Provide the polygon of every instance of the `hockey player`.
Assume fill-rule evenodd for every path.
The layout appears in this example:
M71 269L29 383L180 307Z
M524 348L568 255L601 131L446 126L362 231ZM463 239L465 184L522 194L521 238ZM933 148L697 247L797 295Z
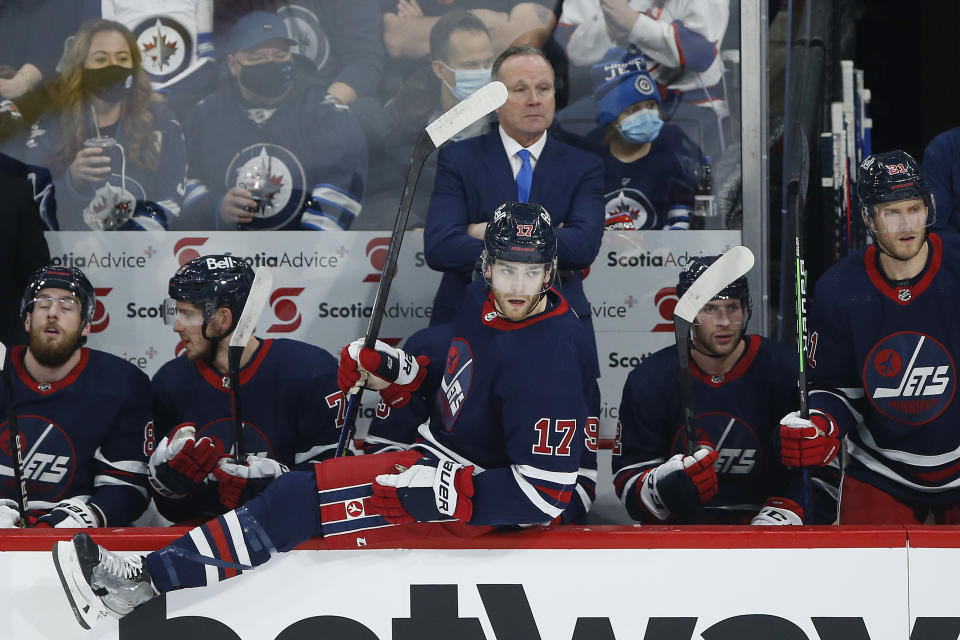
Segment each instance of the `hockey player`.
M20 308L29 344L12 348L2 374L9 377L12 398L4 391L0 409L5 419L12 401L25 449L22 471L29 499L30 519L35 525L72 528L129 525L142 514L147 504L146 457L153 443L148 379L139 369L118 357L84 347L96 304L93 286L79 269L49 265L37 270L23 294ZM17 527L20 517L14 497L13 464L8 427L4 419L0 452L0 474L6 477L0 490L0 528Z
M551 288L555 276L556 238L547 212L537 205L511 203L498 209L485 233L484 280L469 287L445 361L443 378L429 424L421 427L421 441L409 450L328 460L315 465L312 472L289 472L272 483L263 493L241 507L203 525L167 547L143 557L119 557L83 536L56 545L53 557L68 598L81 625L88 626L107 614L119 617L161 592L216 582L267 561L272 550L287 551L311 536L322 535L329 548L347 548L386 543L401 547L406 539L477 535L499 527L548 522L563 512L577 478L586 416L585 389L592 381L581 373L591 371L592 351L565 299ZM341 366L343 384L359 383L362 375L389 402L415 389L424 376L416 358L387 349L361 350L357 344Z
M783 463L795 466L825 465L835 458L846 435L849 458L842 480L839 519L840 524L921 524L931 517L937 524L960 524L960 432L956 429L960 408L954 403L957 385L956 355L960 354L960 337L951 310L955 308L960 267L955 261L959 251L952 234L927 233L937 214L927 181L913 158L900 150L868 156L861 164L857 188L863 219L875 242L837 263L819 279L810 314L810 336L807 353L810 369L809 421L792 412L783 419L780 431Z
M156 433L164 436L150 459L150 478L159 512L174 522L218 515L262 491L271 480L291 468L310 468L308 464L334 454L342 424L343 399L336 382L337 362L329 353L319 347L288 339L250 339L241 356L238 392L242 394L244 463L235 462L236 447L228 366L228 343L250 292L255 273L242 259L226 255L207 255L187 262L170 278L166 315L182 342L185 354L164 364L153 378Z
M835 518L835 498L830 498L821 479L813 481L808 504L812 513L805 514L801 472L784 468L778 461L776 441L778 416L796 403L797 357L783 345L744 332L753 307L745 275L731 283L701 309L690 332L690 372L680 371L676 346L666 347L646 359L629 374L624 387L612 460L615 490L631 517L644 523L792 525L807 523L832 523ZM677 382L679 374L692 376L694 426L699 449L691 456L685 454L687 447L682 402ZM676 294L681 297L718 256L692 258L681 273Z

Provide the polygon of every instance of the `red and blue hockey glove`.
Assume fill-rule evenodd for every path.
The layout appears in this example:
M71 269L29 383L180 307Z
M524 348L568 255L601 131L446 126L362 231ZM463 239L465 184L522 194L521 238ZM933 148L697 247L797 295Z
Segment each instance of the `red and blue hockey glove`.
M236 507L261 493L273 479L289 471L288 467L272 459L248 454L243 465L228 459L221 460L213 473L218 482L218 491L220 502L230 510Z
M345 394L353 393L360 387L379 391L383 401L393 408L401 407L409 402L412 393L417 390L425 377L430 360L425 356L414 357L398 349L378 340L375 344L375 349L364 348L362 339L358 339L348 345L342 350L338 372L338 385Z
M766 501L760 511L751 521L750 525L770 526L803 525L804 510L795 501L781 497L770 497Z
M158 494L171 498L181 498L193 492L214 469L219 459L226 457L222 443L218 439L206 437L195 440L195 423L183 423L177 426L171 435L162 439L149 459L148 468L148 479L151 485Z
M829 464L840 450L839 429L835 422L827 415L819 411L811 410L809 419L802 419L797 412L792 412L783 418L780 425L781 459L784 465L792 467L823 466Z
M472 517L472 498L474 491L472 476L474 467L461 465L450 460L440 461L426 457L418 460L414 465L398 474L385 474L377 476L372 486L373 495L369 500L370 512L382 514L389 523L398 524L454 519L466 522Z
M635 230L636 226L634 221L629 212L619 212L617 213L608 213L605 222L605 229L616 230Z
M691 456L676 454L660 465L644 472L637 481L640 499L646 510L659 520L664 521L673 516L682 519L688 518L702 505L714 497L718 488L718 480L714 466L718 458L718 452L708 448L701 448Z

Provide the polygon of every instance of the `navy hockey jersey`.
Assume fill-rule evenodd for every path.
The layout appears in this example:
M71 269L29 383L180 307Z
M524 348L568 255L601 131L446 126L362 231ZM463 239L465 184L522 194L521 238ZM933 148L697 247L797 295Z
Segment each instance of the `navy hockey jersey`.
M360 203L367 171L366 143L361 129L346 106L324 100L326 89L297 72L292 92L275 108L256 108L245 104L235 82L203 100L193 111L186 127L190 163L184 215L192 229L220 229L219 204L228 190L236 186L249 187L250 172L255 171L273 185L274 192L266 196L264 208L244 230L347 229L360 212Z
M412 395L410 402L401 408L392 408L381 402L372 421L364 445L365 452L374 453L407 448L419 439L418 426L429 419L433 402L441 388L448 352L452 341L455 337L455 327L453 323L445 323L422 329L411 336L403 346L404 352L414 355L425 355L430 358L427 374L416 393ZM576 488L561 516L561 524L582 523L596 498L597 458L600 398L599 389L595 387L595 391L588 399L589 416L585 426L584 441Z
M38 383L30 376L23 363L26 347L11 348L3 375L9 375L21 434L24 476L32 510L45 511L68 497L80 497L97 506L106 518L105 526L129 525L142 514L148 502L146 461L153 447L153 426L150 413L150 388L147 376L130 363L104 352L82 348L80 362L63 380L53 383ZM0 425L0 470L3 497L16 499L6 410L9 399L4 391L0 409L4 421Z
M336 381L337 361L322 348L290 339L265 339L250 360L240 371L240 387L244 427L244 453L271 458L291 468L331 456L335 453L345 409ZM196 437L216 437L229 453L235 446L229 376L204 362L193 362L183 356L165 363L152 379L157 440L169 434L182 422L194 422L197 426ZM159 510L166 517L175 521L225 511L209 487L181 499L155 497Z
M522 322L507 322L497 314L483 280L468 285L443 365L443 374L431 408L430 423L419 428L422 441L415 448L477 467L471 525L505 526L552 521L564 511L576 490L588 417L587 398L595 386L593 353L581 324L561 295L551 290L546 311Z
M956 323L960 285L960 239L954 235L929 234L929 260L923 271L909 283L892 283L883 276L875 245L854 253L827 271L818 282L810 313L809 378L811 385L810 408L822 410L833 418L846 438L850 457L845 473L903 499L940 504L960 502L960 403L956 401L957 381L956 359L960 352L960 328Z
M777 436L780 419L797 405L797 357L784 346L755 335L747 335L745 352L731 370L722 376L707 376L691 358L689 371L692 376L694 427L698 442L707 439L720 454L715 466L718 476L718 493L705 506L698 523L748 523L770 496L786 497L804 505L801 473L781 466ZM686 437L678 379L680 373L676 344L655 352L629 374L623 392L612 460L615 491L632 518L650 521L641 504L637 479L646 470L664 463L670 456L686 451ZM835 474L830 482L815 477L808 495L805 521L809 523L832 523L835 518Z

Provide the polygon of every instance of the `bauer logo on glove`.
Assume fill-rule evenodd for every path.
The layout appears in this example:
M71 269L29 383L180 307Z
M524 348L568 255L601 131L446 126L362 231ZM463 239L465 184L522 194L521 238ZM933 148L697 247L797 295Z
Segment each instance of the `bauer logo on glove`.
M430 360L425 356L414 357L398 349L378 340L373 349L364 347L362 338L349 344L341 353L338 381L339 388L346 394L355 393L360 387L378 391L385 402L393 408L399 408L409 402L412 393L418 389L426 375Z

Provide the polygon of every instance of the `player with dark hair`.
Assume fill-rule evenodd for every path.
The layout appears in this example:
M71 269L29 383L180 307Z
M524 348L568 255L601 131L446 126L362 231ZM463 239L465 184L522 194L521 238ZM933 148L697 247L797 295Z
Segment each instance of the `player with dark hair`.
M792 525L834 522L835 498L829 496L829 483L815 477L805 515L801 472L783 468L777 455L776 430L779 415L796 404L797 357L782 345L745 332L753 307L746 277L742 275L701 308L691 329L689 341L690 372L680 371L676 346L666 347L646 359L629 374L624 387L612 460L615 490L632 518L647 523ZM678 377L690 374L693 385L693 423L699 448L694 455L686 455L687 442ZM680 298L718 256L692 257L680 275L676 293Z
M322 348L289 339L251 339L244 347L240 362L238 392L243 394L243 464L236 461L237 456L228 369L228 345L254 281L254 272L242 259L228 255L207 255L187 262L170 279L164 317L181 339L185 354L164 364L153 378L156 432L163 437L150 459L149 475L160 514L176 522L220 514L261 492L274 478L292 468L303 468L335 452L345 404L336 382L337 361Z
M130 525L147 507L146 459L153 444L149 399L149 380L138 368L116 356L84 347L96 306L94 287L78 268L49 265L37 270L23 294L20 308L29 344L10 349L2 374L9 377L12 399L5 391L0 406L3 418L13 401L22 443L26 443L22 471L28 493L31 524L70 528ZM5 481L0 494L0 528L16 527L20 519L12 483ZM0 449L0 470L11 479L16 459L9 445L7 421L0 425L5 443Z
M960 251L953 236L927 232L937 214L927 181L915 160L900 150L868 156L861 165L857 189L863 220L875 242L830 268L818 281L810 315L810 338L807 349L810 385L808 421L793 413L783 419L781 429L783 463L795 466L819 466L834 460L845 435L850 459L844 470L839 513L840 524L921 524L931 517L938 524L960 524L960 433L956 428L960 410L954 402L957 384L956 356L960 353L960 337L952 314L960 273L955 257Z
M284 474L252 501L197 528L165 548L141 558L115 555L82 535L54 547L54 559L65 590L80 624L87 626L105 615L122 616L160 592L217 582L268 560L273 550L286 551L311 536L322 535L328 548L355 548L380 542L402 546L405 540L478 535L500 527L547 522L557 517L568 503L577 478L587 414L585 396L594 381L582 373L590 370L592 354L581 326L563 297L553 289L557 240L548 213L541 206L510 203L498 209L486 231L484 276L469 287L445 361L443 379L428 425L421 428L421 441L408 450L327 460L313 466L313 470ZM380 389L385 402L402 402L402 395L415 393L423 364L409 355L379 346L374 350L349 347L340 366L341 387L363 384ZM519 353L537 353L537 358L517 358Z

